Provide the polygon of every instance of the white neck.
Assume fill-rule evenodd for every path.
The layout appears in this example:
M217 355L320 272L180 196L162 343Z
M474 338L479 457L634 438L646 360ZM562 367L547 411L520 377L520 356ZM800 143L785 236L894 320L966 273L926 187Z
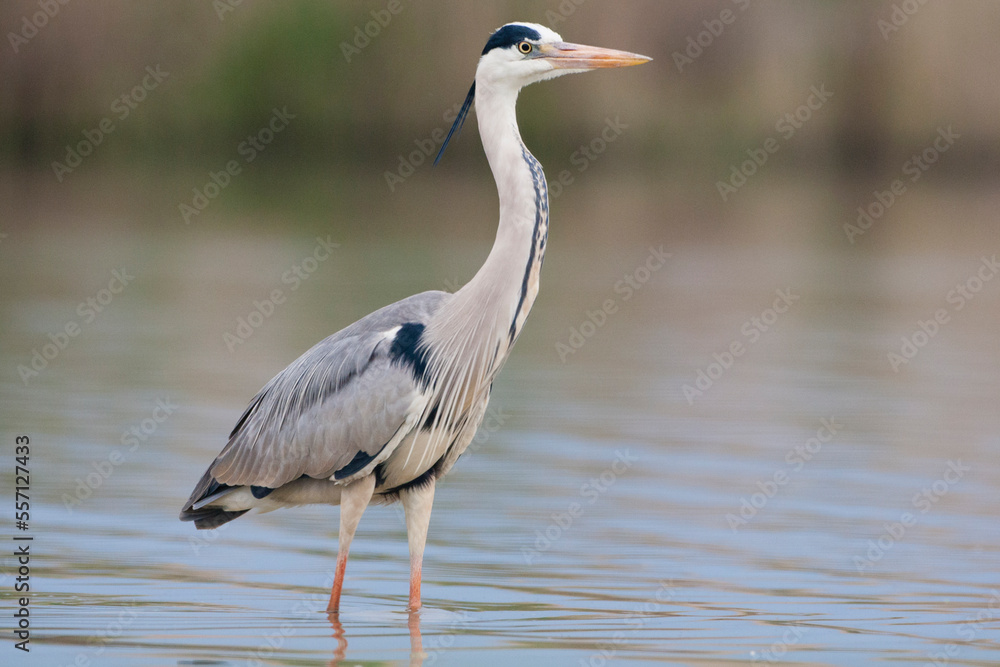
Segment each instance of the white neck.
M544 252L548 221L547 187L541 167L525 148L518 129L515 110L518 89L477 76L476 87L476 112L483 146L498 187L500 210L499 225L494 245L485 263L473 278L444 304L427 328L428 344L439 344L442 355L455 355L451 360L475 369L476 383L491 381L507 356L537 295L539 270ZM451 365L443 358L438 359L443 364Z

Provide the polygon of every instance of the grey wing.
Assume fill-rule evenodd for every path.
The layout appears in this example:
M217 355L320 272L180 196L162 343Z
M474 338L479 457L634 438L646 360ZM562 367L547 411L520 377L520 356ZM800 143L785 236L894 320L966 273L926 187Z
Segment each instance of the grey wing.
M441 292L424 292L381 309L320 342L271 380L252 401L230 436L228 443L205 475L221 485L276 488L305 475L316 478L347 479L366 468L402 438L420 416L426 399L420 377L420 357L416 350L423 327L448 294Z

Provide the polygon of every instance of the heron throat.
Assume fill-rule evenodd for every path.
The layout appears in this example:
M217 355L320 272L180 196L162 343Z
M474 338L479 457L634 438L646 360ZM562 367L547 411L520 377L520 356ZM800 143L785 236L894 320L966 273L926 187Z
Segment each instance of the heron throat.
M517 124L515 107L519 89L505 83L499 84L477 77L475 104L481 140L498 188L500 216L494 245L484 264L473 278L445 302L428 325L426 340L430 349L435 375L448 376L453 369L468 376L463 378L447 378L446 384L456 380L455 388L470 397L485 393L509 355L538 293L540 269L545 253L549 215L547 183L541 166L524 145Z

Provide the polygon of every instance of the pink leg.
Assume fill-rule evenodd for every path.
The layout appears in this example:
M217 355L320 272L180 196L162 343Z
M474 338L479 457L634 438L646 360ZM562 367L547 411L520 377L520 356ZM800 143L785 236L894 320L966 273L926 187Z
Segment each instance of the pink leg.
M421 584L422 562L433 501L434 493L434 482L417 488L404 490L400 495L405 510L408 540L409 544L411 573L409 595L409 608L412 612L421 608Z
M369 476L355 481L345 486L341 494L340 517L340 527L338 536L339 548L335 575L327 612L336 614L339 610L339 605L350 547L360 519L371 499L376 481L373 475Z
M411 558L411 573L409 593L409 610L414 611L419 610L421 606L421 579L422 561L413 562Z
M327 609L327 613L335 613L339 611L339 603L342 591L344 576L345 576L348 552L341 547L338 552L336 570L330 598Z

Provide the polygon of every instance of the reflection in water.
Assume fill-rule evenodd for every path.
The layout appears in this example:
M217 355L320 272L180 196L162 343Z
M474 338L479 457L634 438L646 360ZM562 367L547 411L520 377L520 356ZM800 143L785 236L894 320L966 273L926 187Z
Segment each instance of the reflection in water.
M421 667L428 656L423 650L420 626L420 610L415 611L408 611L407 625L410 639L410 655L409 664L413 667ZM346 659L348 646L347 636L338 614L332 612L328 617L337 645L333 652L334 658L328 663L329 667L335 667Z
M410 660L411 667L420 667L423 663L426 656L423 650L420 628L420 611L409 611L408 626L410 637L410 651L411 655Z
M341 661L345 659L348 643L343 627L338 614L332 613L328 616L333 632L333 636L337 643L333 658L329 663L330 667L334 667L340 664Z
M410 635L410 667L421 667L428 655L424 652L423 641L420 635L420 611L407 611L406 625ZM327 618L330 622L330 626L333 630L333 637L336 641L337 645L333 652L333 659L328 663L329 667L335 667L347 658L347 634L344 630L344 625L340 621L340 614L327 614Z

